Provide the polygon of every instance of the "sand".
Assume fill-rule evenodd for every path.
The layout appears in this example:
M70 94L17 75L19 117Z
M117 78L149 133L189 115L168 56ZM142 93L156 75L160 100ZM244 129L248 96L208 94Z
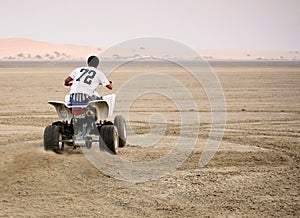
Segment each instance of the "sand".
M225 67L219 66L214 68L222 85L226 101L226 128L221 147L211 161L203 169L197 165L210 130L211 118L210 106L205 92L195 88L195 81L179 70L172 68L156 69L157 71L170 73L188 87L196 101L201 118L201 123L190 124L190 129L200 127L197 144L189 158L175 171L157 180L134 183L115 179L104 174L93 166L85 157L80 150L67 149L63 155L43 151L43 131L46 126L57 120L54 108L47 104L47 100L63 100L68 89L62 86L64 79L73 67L55 68L0 68L1 102L0 100L0 217L52 217L56 216L77 217L251 217L300 217L300 174L299 170L300 158L300 68L287 66L251 67ZM143 96L132 104L128 125L132 127L131 135L134 131L142 135L149 132L148 117L155 112L163 112L166 117L166 125L165 138L155 146L144 148L132 143L120 150L118 156L133 161L149 161L164 156L173 146L173 141L178 135L180 124L178 117L179 112L171 101L165 97L149 95ZM144 70L140 68L132 68L109 76L114 81L115 93L127 79L129 75ZM116 107L116 113L122 113L122 109ZM112 92L102 91L105 95Z

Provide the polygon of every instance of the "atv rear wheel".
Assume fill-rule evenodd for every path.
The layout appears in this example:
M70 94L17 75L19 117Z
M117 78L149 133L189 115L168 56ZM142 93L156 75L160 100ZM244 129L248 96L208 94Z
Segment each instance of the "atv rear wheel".
M60 142L63 138L63 136L61 132L61 127L53 125L51 126L47 126L44 131L44 148L46 151L51 150L55 152L60 154L63 153L64 147L64 142Z
M48 151L49 150L53 150L52 135L52 126L50 125L51 126L47 126L44 131L44 150Z
M124 147L126 144L127 135L126 130L126 125L125 118L121 115L117 115L114 119L114 124L117 128L119 137L119 147Z
M110 151L114 154L117 154L118 149L119 145L118 132L117 128L113 125L105 125L100 128L100 132L99 141L100 149L101 147L103 148L108 147Z

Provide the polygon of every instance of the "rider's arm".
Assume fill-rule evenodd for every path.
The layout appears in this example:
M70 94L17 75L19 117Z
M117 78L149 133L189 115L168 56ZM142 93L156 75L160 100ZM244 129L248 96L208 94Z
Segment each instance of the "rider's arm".
M70 76L66 78L64 82L65 82L64 85L67 86L71 86L72 85L71 81L73 81L73 80Z

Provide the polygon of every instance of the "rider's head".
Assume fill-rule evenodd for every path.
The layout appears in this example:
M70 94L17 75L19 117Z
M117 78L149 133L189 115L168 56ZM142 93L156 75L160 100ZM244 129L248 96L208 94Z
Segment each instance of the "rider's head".
M99 60L98 57L94 56L90 56L87 61L88 66L89 66L97 68L99 64Z

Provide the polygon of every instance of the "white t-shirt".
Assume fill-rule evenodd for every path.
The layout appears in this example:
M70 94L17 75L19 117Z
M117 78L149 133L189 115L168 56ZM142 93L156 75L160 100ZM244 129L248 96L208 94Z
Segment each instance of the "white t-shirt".
M71 87L70 94L77 93L83 93L92 96L93 92L96 90L99 85L105 86L110 84L108 80L102 71L95 69L97 68L91 67L79 67L81 68L76 68L69 76L73 79L73 83Z

